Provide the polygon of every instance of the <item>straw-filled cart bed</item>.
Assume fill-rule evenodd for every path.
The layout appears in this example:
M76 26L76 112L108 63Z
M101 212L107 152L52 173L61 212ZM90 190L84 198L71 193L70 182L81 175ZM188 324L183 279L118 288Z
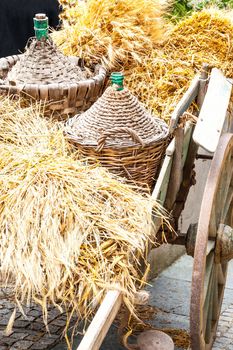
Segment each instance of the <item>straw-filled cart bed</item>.
M95 163L90 164L89 159L80 159L78 154L64 136L62 126L40 117L40 113L32 108L21 109L9 99L2 99L0 106L0 187L0 217L1 237L0 252L1 278L7 283L14 280L14 291L18 305L35 301L43 307L45 323L47 316L47 305L51 303L77 317L89 319L109 288L120 288L125 304L132 312L137 290L142 286L141 263L144 259L151 233L153 208L160 221L165 218L165 214L158 204L136 187L129 184ZM101 7L105 25L95 28L97 34L102 35L102 31L108 30L107 45L99 45L89 26L97 21L88 22L86 17L77 16L85 21L87 32L80 32L78 45L76 38L78 24L54 35L64 51L70 55L82 56L83 45L93 40L93 47L89 46L89 57L95 53L96 63L102 56L104 65L111 67L125 66L130 90L158 115L167 120L194 74L200 68L201 56L205 52L204 60L221 65L224 61L224 70L230 75L232 71L231 49L232 41L232 22L212 12L197 14L171 31L171 40L168 36L162 45L157 44L161 27L159 22L153 28L145 21L133 33L124 27L123 19L120 26L114 25L114 42L109 39L112 30L105 9ZM69 86L59 77L59 68L62 61L55 46L46 40L38 49L48 53L51 47L58 58L54 74L48 75L44 69L45 64L39 70L49 79L41 85L37 74L28 76L27 83L14 73L23 55L0 59L1 91L5 93L28 95L48 102L49 111L64 114L72 114L89 107L102 92L105 87L106 70L96 65L95 77L89 76L90 72L84 69L82 61L74 57L65 58L67 65L65 73L72 82ZM118 130L105 132L92 149L95 157L102 155L101 163L106 156L112 156L111 147L115 141L113 132L120 131L117 138L129 142L128 132L134 140L125 146L140 146L143 130L139 128L137 136L122 120ZM221 23L215 33L223 42L213 40L213 47L208 43L211 48L211 55L204 44L206 39L211 40L215 35L206 36L212 29L211 23ZM151 175L138 157L139 164L136 174L141 173L146 181L156 172L153 166ZM79 74L87 74L84 80L73 81L73 69L78 68ZM95 10L100 2L88 1L91 6L86 10ZM138 22L143 19L138 11L130 7ZM27 75L35 69L32 54ZM149 149L146 161L148 165L155 150ZM117 44L120 37L120 51L114 52L112 43ZM146 7L146 13L152 9L155 16L161 13L155 9L153 0L153 8ZM131 4L143 6L143 0ZM197 48L201 45L203 49L198 56ZM141 39L141 45L137 46L136 38ZM29 47L34 50L35 46L33 40ZM129 23L134 23L135 17L131 16ZM120 151L118 158L126 155ZM161 147L165 151L164 141ZM203 35L199 42L198 35ZM99 146L98 152L94 149Z
M134 296L143 279L140 260L145 258L145 253L151 231L152 220L151 215L152 211L162 219L164 215L163 211L149 196L140 194L134 186L125 184L124 180L108 173L105 169L95 164L88 165L86 159L78 160L77 155L72 152L64 136L62 126L43 118L33 108L21 109L10 100L1 100L0 111L0 185L1 189L0 202L0 221L1 231L0 250L1 280L7 285L13 283L13 292L18 305L28 304L33 301L40 304L43 310L45 323L47 319L47 305L53 304L60 309L68 312L68 319L72 315L80 319L88 320L112 284L117 285L124 295L124 300L128 308L133 310Z

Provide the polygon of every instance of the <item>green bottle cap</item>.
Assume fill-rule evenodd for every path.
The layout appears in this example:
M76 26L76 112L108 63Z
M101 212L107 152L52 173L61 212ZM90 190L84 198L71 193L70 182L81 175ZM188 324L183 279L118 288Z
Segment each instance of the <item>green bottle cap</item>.
M118 85L117 91L120 91L124 89L123 83L124 79L124 77L123 73L119 72L114 72L112 73L111 74L110 79L113 85L114 84Z
M36 14L33 20L34 21L34 25L35 35L37 39L38 40L42 40L43 38L47 39L48 37L48 17L44 14Z

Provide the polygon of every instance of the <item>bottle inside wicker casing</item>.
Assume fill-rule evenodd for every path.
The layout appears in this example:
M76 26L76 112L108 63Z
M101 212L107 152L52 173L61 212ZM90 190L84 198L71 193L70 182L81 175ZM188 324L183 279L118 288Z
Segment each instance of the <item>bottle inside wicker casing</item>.
M0 59L0 93L9 93L15 95L20 95L27 99L41 100L46 102L46 110L51 116L51 112L59 117L66 118L78 112L87 110L96 100L102 93L106 84L106 70L100 66L95 66L93 71L84 67L83 60L77 57L65 56L58 49L48 34L48 19L45 14L36 14L34 20L35 36L29 40L25 53L20 55L16 55Z
M130 93L128 89L123 88L123 74L114 72L111 76L112 86L108 87L104 93L92 107L84 113L76 116L67 121L66 131L68 138L79 150L84 157L89 157L98 161L112 172L116 174L124 177L140 186L149 186L150 190L153 188L158 170L166 148L169 134L167 124L162 120L151 115L138 100L137 98Z

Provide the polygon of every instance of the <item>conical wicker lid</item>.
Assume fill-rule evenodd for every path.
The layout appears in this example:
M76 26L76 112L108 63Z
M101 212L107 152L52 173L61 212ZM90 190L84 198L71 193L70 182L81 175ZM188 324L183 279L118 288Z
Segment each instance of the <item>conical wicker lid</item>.
M89 110L82 114L74 117L68 121L66 130L69 137L79 144L88 146L98 146L99 150L104 147L109 147L113 148L120 147L129 147L141 144L143 146L151 144L168 137L168 128L166 123L160 119L154 117L146 110L136 97L131 94L127 88L119 90L119 86L114 85L107 88L103 95L92 106Z
M25 53L21 56L18 62L13 66L12 70L8 73L7 80L16 84L39 84L62 83L76 83L87 78L87 73L78 66L73 63L70 58L65 56L58 50L50 38L42 42L38 42L37 39L33 38Z
M6 79L9 83L14 85L21 84L41 84L64 83L76 83L81 80L87 79L87 72L73 62L71 58L63 55L57 48L50 37L47 34L46 29L41 29L40 27L35 29L37 37L32 38L24 54L20 58L18 62L13 66ZM46 25L47 17L43 14L38 14L39 17L38 22ZM44 36L43 38L39 31L44 31ZM42 20L39 19L41 15ZM34 20L38 20L35 17Z

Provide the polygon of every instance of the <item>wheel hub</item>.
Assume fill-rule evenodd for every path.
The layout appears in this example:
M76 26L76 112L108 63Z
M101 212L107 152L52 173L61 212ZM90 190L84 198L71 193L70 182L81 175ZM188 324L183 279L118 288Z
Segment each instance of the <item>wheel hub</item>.
M196 245L197 228L198 224L196 223L194 224L190 224L190 225L187 232L185 245L186 249L187 255L194 257L195 243Z
M220 223L218 230L216 242L215 253L215 259L216 263L221 263L230 261L233 257L233 228L227 225L221 224Z

